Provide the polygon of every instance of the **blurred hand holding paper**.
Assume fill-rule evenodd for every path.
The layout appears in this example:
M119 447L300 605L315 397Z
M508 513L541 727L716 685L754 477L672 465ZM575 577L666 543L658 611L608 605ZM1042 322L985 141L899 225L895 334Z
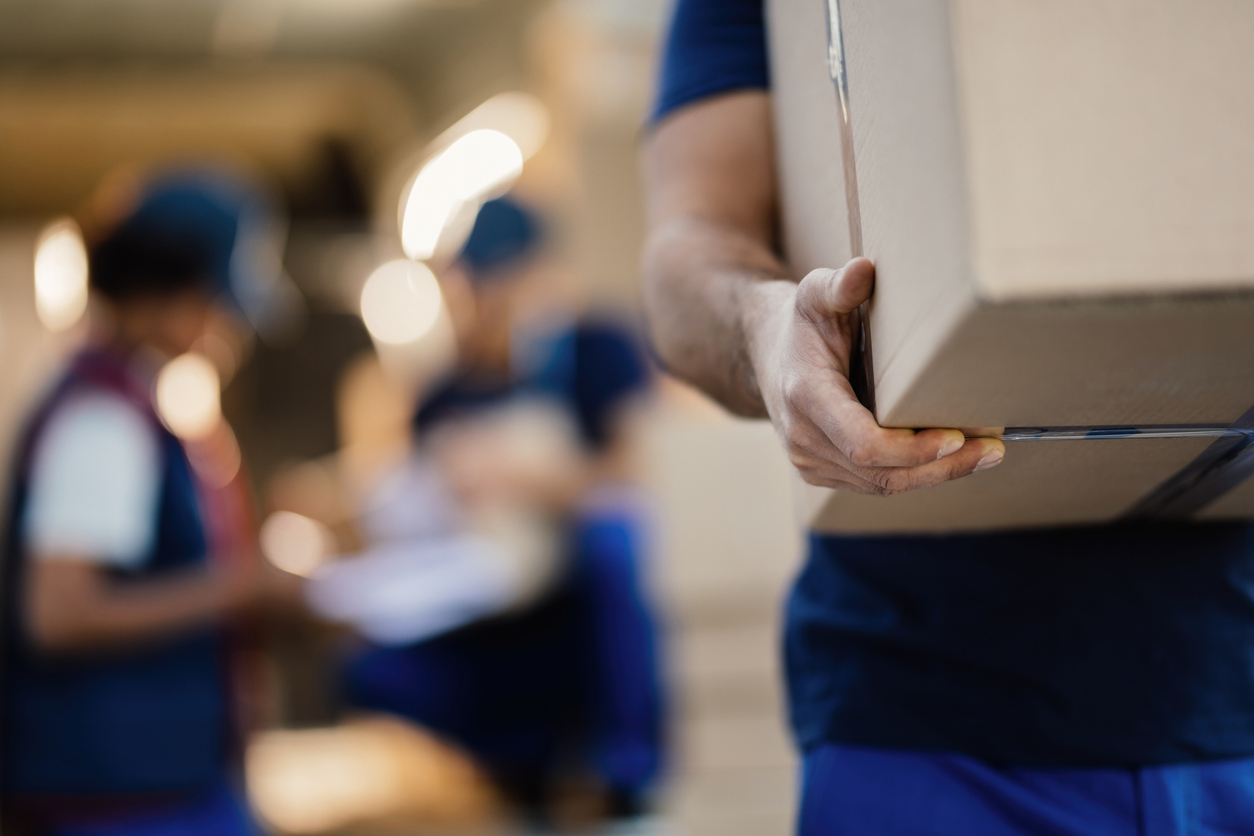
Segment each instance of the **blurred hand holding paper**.
M576 470L576 454L569 422L542 404L528 402L502 407L431 439L432 455L418 450L379 477L362 501L361 528L370 546L360 553L326 564L312 575L307 593L311 608L325 618L352 624L370 639L384 645L409 644L529 603L541 594L560 571L561 555L555 523L532 487L543 478Z
M326 619L350 623L371 640L384 645L405 645L428 638L507 609L519 601L526 586L524 564L530 555L511 553L509 549L486 537L465 535L385 544L321 567L310 579L306 597L313 611Z

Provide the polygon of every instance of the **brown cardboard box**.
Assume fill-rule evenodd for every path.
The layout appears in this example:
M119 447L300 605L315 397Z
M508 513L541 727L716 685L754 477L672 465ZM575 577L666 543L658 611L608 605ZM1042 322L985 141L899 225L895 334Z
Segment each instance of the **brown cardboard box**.
M842 265L854 250L850 229L860 226L862 250L877 263L878 284L869 316L877 419L889 427L1057 426L1230 423L1254 402L1254 2L1227 0L840 0L836 16L841 26L851 146L841 147L841 109L829 66L829 0L767 0L786 252L798 277L814 267ZM867 532L977 529L1111 520L1170 476L1207 444L1197 438L1015 443L1001 467L942 488L888 499L805 490L805 517L822 529ZM1254 516L1254 490L1238 489L1203 515ZM848 223L846 185L856 186L855 225ZM842 175L849 150L856 177Z

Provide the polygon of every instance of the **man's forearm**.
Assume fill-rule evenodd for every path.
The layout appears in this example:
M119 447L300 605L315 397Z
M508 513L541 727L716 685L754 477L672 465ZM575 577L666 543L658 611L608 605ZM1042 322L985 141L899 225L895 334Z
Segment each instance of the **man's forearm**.
M110 580L100 568L80 561L44 560L32 565L28 611L29 627L36 642L47 650L66 652L152 641L206 624L242 605L249 595L247 585L232 577L204 572L195 572L122 584Z
M797 286L785 277L784 268L766 245L738 229L694 217L676 219L656 229L650 239L645 258L645 300L653 341L669 371L709 394L731 412L748 417L767 417L755 370L754 358L777 326L780 312L791 307L783 302L794 294Z

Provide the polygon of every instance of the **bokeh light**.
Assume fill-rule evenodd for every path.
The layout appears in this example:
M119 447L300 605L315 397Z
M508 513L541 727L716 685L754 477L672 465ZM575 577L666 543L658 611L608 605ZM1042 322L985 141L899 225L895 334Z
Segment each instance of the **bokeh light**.
M88 301L88 257L78 226L68 218L55 221L47 226L40 235L37 243L34 267L35 297L37 315L44 326L52 332L63 331L75 325L84 314Z
M246 753L247 785L252 806L273 832L284 834L387 833L496 833L497 797L489 782L465 756L415 726L382 716L356 719L337 727L266 731L254 737Z
M387 344L397 345L413 342L423 337L433 328L441 313L443 303L439 284L432 272L423 264L402 260L387 262L373 272L366 282L361 295L361 312L363 320L373 338Z
M448 147L461 137L473 131L487 129L501 132L513 139L518 146L524 160L528 160L538 152L548 138L550 127L550 119L547 107L536 97L525 92L513 91L495 95L473 110L438 137L432 144L430 150L435 151Z
M512 182L522 172L523 154L516 140L498 130L484 129L471 131L458 139L419 171L404 201L401 216L401 234L404 251L411 259L426 260L436 252L444 228L465 204L477 201Z
M194 440L206 437L217 427L222 419L220 401L220 380L217 370L211 361L198 353L187 353L168 362L159 373L155 389L155 398L160 417L173 433L181 438Z
M281 570L304 577L307 577L331 556L336 548L333 533L323 524L306 516L288 511L279 511L270 515L262 525L259 534L261 551L268 561Z
M293 733L271 732L254 744L249 753L250 786L254 802L265 819L280 830L292 833L317 833L350 823L355 817L386 809L398 792L396 772L391 763L386 743L348 730L321 729Z

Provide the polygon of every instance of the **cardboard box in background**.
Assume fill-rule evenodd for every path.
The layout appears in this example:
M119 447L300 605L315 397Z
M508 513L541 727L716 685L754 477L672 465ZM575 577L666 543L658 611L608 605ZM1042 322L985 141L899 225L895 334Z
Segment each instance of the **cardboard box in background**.
M945 427L1201 424L1234 422L1254 404L1254 3L1237 0L839 0L852 146L863 249L877 263L877 291L870 311L876 415L886 426ZM887 499L805 489L805 518L823 530L868 532L965 530L1111 521L1193 459L1208 442L1195 438L1094 440L1013 444L1001 467L941 488ZM794 273L842 265L851 255L839 103L829 67L829 0L769 0L768 21L786 249ZM1254 491L1239 490L1213 504L1228 516L1254 516Z

